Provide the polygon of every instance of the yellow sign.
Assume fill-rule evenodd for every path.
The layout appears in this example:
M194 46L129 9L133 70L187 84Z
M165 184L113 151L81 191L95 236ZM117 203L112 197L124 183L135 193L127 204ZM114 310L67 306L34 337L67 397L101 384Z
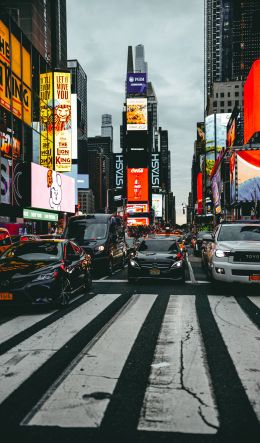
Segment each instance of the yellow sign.
M40 165L48 168L53 170L53 85L52 80L53 72L42 74L40 76L40 125L41 131L40 154Z
M70 73L58 72L54 72L54 120L55 142L55 170L61 172L71 171L72 158L71 151L71 96Z
M24 47L21 48L21 44L13 34L11 34L11 43L10 45L9 28L0 20L0 104L17 117L29 125L31 125L32 120L31 115L31 57ZM11 68L11 59L12 61L12 71ZM23 68L21 73L21 67Z

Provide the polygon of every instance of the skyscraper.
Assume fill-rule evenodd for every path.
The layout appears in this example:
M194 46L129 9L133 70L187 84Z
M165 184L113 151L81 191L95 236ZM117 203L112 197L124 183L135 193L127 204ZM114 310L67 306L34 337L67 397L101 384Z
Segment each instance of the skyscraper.
M76 99L77 101L77 117L78 139L81 140L86 140L88 135L88 129L87 106L87 75L77 60L67 60L67 67L71 74L71 93L77 95Z
M147 63L145 62L144 47L142 44L140 44L135 47L135 72L140 72L145 73L145 71L148 75L147 68Z
M53 68L58 68L62 69L66 68L67 54L67 35L66 12L66 0L29 0L25 1L21 0L0 0L0 8L5 11L8 12L42 56L51 64Z
M103 114L102 116L101 135L103 137L110 137L113 144L113 132L112 119L112 115L108 114Z

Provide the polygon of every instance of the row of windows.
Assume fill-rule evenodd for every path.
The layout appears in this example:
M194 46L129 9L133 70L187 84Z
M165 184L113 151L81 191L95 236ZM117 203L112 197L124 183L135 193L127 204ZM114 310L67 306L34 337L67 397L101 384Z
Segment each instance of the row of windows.
M219 98L223 98L225 97L225 93L223 92L219 93L215 93L215 97L217 98L221 97ZM240 94L237 90L234 94L235 97L239 97L240 95ZM231 97L231 93L229 91L227 94L227 97ZM242 94L243 96L243 91Z

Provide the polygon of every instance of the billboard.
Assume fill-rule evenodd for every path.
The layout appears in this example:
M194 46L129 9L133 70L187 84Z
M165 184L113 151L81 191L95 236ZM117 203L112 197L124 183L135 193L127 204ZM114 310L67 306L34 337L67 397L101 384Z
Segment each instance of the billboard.
M152 194L152 208L154 209L155 213L155 217L162 217L162 210L163 212L162 203L162 194Z
M244 87L244 144L248 143L249 141L256 132L260 132L260 60L256 60L253 64L246 81Z
M141 217L135 218L129 218L128 216L127 221L127 226L145 226L149 225L149 218L143 217L142 219Z
M72 159L78 159L78 138L77 109L77 94L71 94L71 133L72 153Z
M40 147L40 165L52 169L53 167L53 154L54 156L53 147L53 76L52 72L47 72L49 73L40 74L40 130L41 134Z
M127 101L127 110L126 114L127 122L127 131L138 130L138 131L143 130L147 130L147 98L128 98Z
M21 158L22 151L21 148L21 139L22 133L21 126L21 122L17 120L15 125L12 125L11 118L11 113L1 107L0 112L0 123L1 121L0 130L0 141L1 155L6 158L10 159L14 159L16 160Z
M213 202L216 214L220 214L221 212L221 197L222 187L221 172L221 168L219 167L216 172L212 178L211 183L212 194L213 198Z
M237 153L233 152L230 158L229 164L230 186L230 203L233 204L236 200L236 165L236 154Z
M130 214L137 213L147 213L149 208L147 203L141 203L137 204L127 204L126 212Z
M74 179L59 173L59 172L48 169L36 164L31 163L31 207L36 208L73 213L75 212L75 183Z
M53 75L54 107L54 114L55 160L55 170L61 172L71 171L72 158L71 145L71 92L70 73L62 72L54 72Z
M0 171L1 187L0 202L3 203L7 204L11 204L11 175L12 169L11 162L12 161L2 157L1 159L0 166Z
M22 46L20 42L13 34L9 34L9 29L0 19L0 101L0 105L9 111L15 116L29 125L32 123L31 108L31 84L32 80L31 69L31 60L30 53Z
M227 130L227 125L229 121L231 114L229 113L224 113L222 114L214 114L207 116L205 124L206 128L206 173L209 178L216 159L218 155L222 150L224 148L226 148Z
M202 172L199 172L197 175L197 197L198 209L197 211L199 215L202 214L203 210L203 181Z
M158 188L160 185L160 154L158 153L152 153L151 156L151 179L152 187L154 188Z
M237 198L239 202L243 201L247 201L251 202L260 200L260 150L245 150L243 151L237 151Z
M127 168L127 199L129 202L142 201L148 201L148 168Z
M235 108L232 113L228 122L227 127L227 137L226 146L230 148L231 148L234 146L236 139L237 126L238 122L239 112L238 108Z
M146 73L127 73L127 93L130 94L145 94L147 89L147 80Z
M203 122L197 122L197 142L201 142L199 143L205 142L205 123Z

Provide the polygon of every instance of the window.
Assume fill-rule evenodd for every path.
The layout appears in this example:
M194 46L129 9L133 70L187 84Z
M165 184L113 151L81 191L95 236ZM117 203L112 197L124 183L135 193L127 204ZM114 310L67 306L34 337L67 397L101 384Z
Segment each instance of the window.
M228 101L228 106L232 106L232 102L230 101Z
M228 97L230 97L230 92L228 92Z
M239 92L237 90L235 93L235 97L239 97Z
M213 107L217 107L217 101L213 101Z
M224 95L224 92L221 92L220 94L220 98L221 96L223 99Z
M220 106L224 106L224 101L221 101L220 104Z

